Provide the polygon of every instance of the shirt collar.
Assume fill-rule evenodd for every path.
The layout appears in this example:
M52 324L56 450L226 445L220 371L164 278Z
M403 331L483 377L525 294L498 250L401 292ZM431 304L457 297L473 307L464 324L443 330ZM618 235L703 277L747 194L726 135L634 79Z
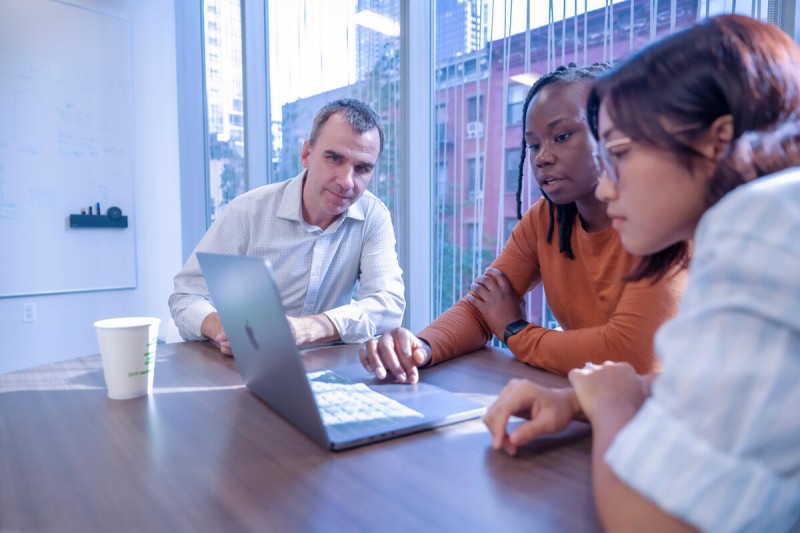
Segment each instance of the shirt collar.
M302 193L303 185L307 170L303 170L300 174L291 179L286 188L280 202L276 215L277 217L292 220L306 224L302 215ZM357 220L365 220L365 213L362 204L361 198L360 198L344 212L344 216L340 216L328 229L337 229L345 218L351 218Z

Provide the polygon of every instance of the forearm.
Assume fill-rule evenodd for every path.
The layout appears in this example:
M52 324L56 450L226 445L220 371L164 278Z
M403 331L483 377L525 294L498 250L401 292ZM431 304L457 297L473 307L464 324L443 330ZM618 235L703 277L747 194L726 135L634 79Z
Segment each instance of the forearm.
M403 276L396 253L394 231L388 209L380 201L378 206L368 214L360 258L357 295L351 303L324 312L333 322L340 333L343 341L349 343L362 343L401 325L406 303Z
M481 348L492 338L492 334L487 323L476 309L462 299L441 315L432 323L417 335L427 340L430 344L432 351L431 364L436 364Z
M189 340L203 340L207 337L203 336L202 325L204 321L211 313L215 313L216 311L211 302L202 296L197 294L188 294L174 293L169 300L169 304L172 316L182 338Z
M216 341L219 334L223 332L221 321L217 312L212 312L203 321L200 328L200 331L203 337L207 339Z
M694 531L688 524L666 513L650 501L621 481L610 468L604 458L607 451L617 434L636 414L636 409L632 406L628 409L609 409L594 415L591 421L593 434L592 457L592 475L595 503L600 520L607 531L622 532L648 531L648 533Z
M205 338L201 330L204 320L212 313L217 311L210 300L208 288L196 257L193 252L186 264L174 278L174 291L169 300L170 311L181 336L187 340L204 340ZM207 234L201 244L212 237Z
M509 339L509 348L519 360L555 373L566 374L572 369L581 367L587 362L601 363L607 360L628 362L641 374L651 372L656 364L652 341L652 334L648 331L641 332L633 331L632 327L620 327L616 324L608 324L604 326L564 331L552 330L535 325L530 326Z
M291 329L294 336L296 344L300 345L318 342L330 342L340 340L340 335L333 323L325 314L319 314L310 316L298 317L288 317Z
M685 273L680 271L669 275L655 284L645 281L626 283L614 308L606 318L601 318L607 311L597 315L593 322L584 327L575 326L562 332L538 327L530 327L512 337L509 342L509 347L518 358L530 364L563 374L588 362L600 363L607 360L630 363L639 374L646 374L657 369L653 340L656 332L664 322L673 317L677 311L685 281Z
M348 304L323 312L332 323L343 341L349 343L361 343L401 325L405 304L402 294L396 294L385 292L378 292L361 298Z

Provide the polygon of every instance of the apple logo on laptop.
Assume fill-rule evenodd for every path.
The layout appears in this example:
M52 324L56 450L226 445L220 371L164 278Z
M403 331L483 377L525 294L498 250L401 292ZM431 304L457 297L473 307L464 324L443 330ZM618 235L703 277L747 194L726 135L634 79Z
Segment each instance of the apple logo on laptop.
M253 328L249 325L249 321L246 321L245 328L245 330L250 341L254 349L258 350L260 349L258 344L255 338Z

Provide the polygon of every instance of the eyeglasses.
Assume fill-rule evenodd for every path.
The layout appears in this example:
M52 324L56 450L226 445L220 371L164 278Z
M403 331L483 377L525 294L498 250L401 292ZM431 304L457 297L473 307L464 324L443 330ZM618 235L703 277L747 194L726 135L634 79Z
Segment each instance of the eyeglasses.
M616 185L619 178L617 169L610 156L613 154L610 150L617 147L626 146L632 143L632 139L628 137L611 140L603 145L598 144L598 151L592 154L595 165L598 173L605 172L609 178L612 184Z

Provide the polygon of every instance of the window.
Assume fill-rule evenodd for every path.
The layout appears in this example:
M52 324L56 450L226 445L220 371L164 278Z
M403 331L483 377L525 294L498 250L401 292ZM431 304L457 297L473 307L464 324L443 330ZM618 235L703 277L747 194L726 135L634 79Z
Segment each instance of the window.
M222 108L220 104L212 103L209 107L209 114L208 118L209 126L209 130L217 132L222 130L223 123L223 119Z
M551 8L530 1L530 48L526 51L526 7L506 11L512 20L503 22L506 0L430 0L431 11L418 9L420 4L395 0L307 0L303 2L266 2L262 0L207 0L175 3L177 24L203 17L203 26L194 23L181 42L200 58L200 34L205 35L205 65L186 64L187 73L205 72L205 81L182 75L180 62L178 79L182 117L199 117L199 102L207 102L202 125L181 117L181 178L183 192L206 172L210 174L206 189L181 194L184 223L184 258L188 257L215 211L223 207L222 175L241 192L260 183L286 179L300 170L299 153L314 113L325 101L344 95L360 98L375 106L384 117L388 141L370 188L390 206L396 231L408 224L408 216L399 207L403 187L399 140L407 97L400 92L400 10L410 10L408 31L412 42L429 42L417 35L433 13L433 60L423 62L433 75L428 107L411 109L412 117L432 112L431 161L423 158L430 170L409 175L410 187L431 186L431 298L434 317L461 297L470 280L471 254L465 251L467 222L481 232L487 261L491 261L506 238L505 220L515 216L516 208L508 194L517 188L511 185L511 149L519 150L520 140L515 133L521 120L521 101L534 79L533 72L545 73L571 61L582 64L624 57L650 40L689 25L699 17L725 10L708 6L691 0L655 3L643 1L578 4L576 18L572 2L555 1ZM259 102L249 106L242 88L242 27L258 26L269 39L269 46L259 43L246 54L248 91L258 78L263 86L253 92L257 98L270 97L263 116L248 120ZM183 162L198 159L196 154L183 155L184 140L205 131L211 165L197 169ZM539 198L527 167L523 179L523 211ZM251 144L250 154L266 154L264 164L249 175L244 173L258 157L244 157L246 141ZM188 214L200 204L208 188L208 217L199 220ZM268 50L270 57L262 61L263 71L250 74L251 60ZM485 183L467 179L469 159L479 157L474 175L485 176ZM469 182L486 192L479 202L467 192ZM371 26L365 11L376 12L383 25ZM230 123L230 116L243 115L241 127ZM264 138L253 141L257 128L265 129ZM419 74L417 59L411 58L410 70ZM241 21L241 3L246 5L247 20ZM609 22L615 27L614 40L607 30ZM209 23L217 24L212 40ZM178 17L181 12L191 12L192 17ZM750 8L742 1L737 11Z
M653 3L647 0L577 3L556 0L552 3L528 2L531 28L527 33L525 1L518 10L515 2L492 0L434 0L435 47L431 74L435 81L431 98L436 124L435 137L442 140L440 110L448 109L448 142L435 144L433 167L442 169L436 180L432 236L434 317L448 308L467 292L472 274L482 271L500 251L516 221L516 194L521 148L522 109L527 92L536 79L535 73L546 73L570 62L584 65L626 56L650 40L694 23L697 19L698 3L694 0ZM527 164L523 174L522 207L524 213L538 198L539 192ZM542 316L541 290L537 289L528 300L530 317ZM613 40L608 28L610 23L614 28ZM444 171L448 183L442 183ZM635 11L631 20L631 3Z
M383 119L385 139L384 146L368 189L384 202L390 210L395 231L402 227L403 215L400 211L402 168L400 154L400 141L403 98L400 81L400 0L307 0L303 2L268 2L269 68L268 82L272 125L270 182L276 182L292 178L303 170L300 159L301 149L310 132L313 117L324 104L339 98L356 98L372 106ZM446 132L443 128L440 134L444 140Z
M513 83L509 85L507 106L506 121L508 125L512 125L521 124L523 119L522 114L522 110L525 97L527 93L528 87L517 83Z
M446 194L447 188L447 174L448 176L447 163L444 161L438 161L437 164L437 183L438 197L439 201L444 200Z
M478 246L478 228L476 223L469 223L465 225L467 229L466 233L467 237L466 248L471 255L477 248Z
M437 124L442 124L446 123L448 119L447 112L447 107L446 103L440 103L436 105L436 120Z
M467 160L467 172L466 177L467 195L469 200L474 200L478 197L482 197L484 188L484 180L483 159L480 157L472 157Z
M237 64L236 57L241 58L241 8L239 0L204 0L206 17L205 71L208 141L208 197L209 217L212 222L228 202L246 190L244 151L244 141L242 132L243 120L241 112L243 98L242 87L242 70L240 60ZM222 40L215 36L226 36Z
M484 106L483 108L484 100L483 95L479 96L472 96L467 99L467 123L482 122L484 115Z
M511 234L518 221L517 217L506 217L504 220L504 242L508 241Z
M476 58L468 61L467 60L464 64L464 73L466 77L475 73L477 69L477 62Z
M519 172L519 165L521 154L521 150L520 146L515 148L507 148L505 152L505 193L508 194L512 193L515 194L518 186Z
M447 124L436 124L435 139L437 144L444 144L448 142L447 135Z

